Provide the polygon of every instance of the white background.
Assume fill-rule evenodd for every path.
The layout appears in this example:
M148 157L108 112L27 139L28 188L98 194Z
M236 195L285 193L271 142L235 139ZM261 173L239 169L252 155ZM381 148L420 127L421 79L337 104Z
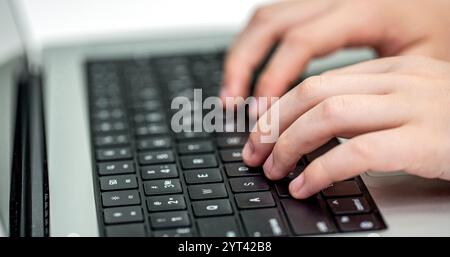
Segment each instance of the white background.
M158 31L176 28L196 28L204 26L216 26L237 29L244 24L253 11L255 7L271 1L265 0L18 0L23 7L28 25L28 31L31 36L28 40L39 46L67 41L89 39L93 37L103 37L108 35L133 32L146 33L151 35L152 31Z

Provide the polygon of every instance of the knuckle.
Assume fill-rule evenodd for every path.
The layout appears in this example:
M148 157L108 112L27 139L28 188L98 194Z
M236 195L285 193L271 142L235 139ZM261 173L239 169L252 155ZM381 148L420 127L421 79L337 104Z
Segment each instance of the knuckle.
M303 33L297 29L295 29L293 30L287 31L284 37L283 38L283 43L284 43L290 46L295 46L299 44L300 43L302 43L306 45L305 42L307 42L307 38L305 35L305 33Z
M322 82L322 77L320 76L313 76L308 78L299 85L296 89L297 94L299 98L304 98L308 99L316 97L319 93Z
M356 141L349 141L350 151L352 154L357 156L363 160L370 160L371 156L371 147L367 143L360 140Z
M345 110L346 110L347 102L346 98L341 96L335 96L329 98L322 102L321 107L321 118L325 120L331 122L342 120L342 116Z

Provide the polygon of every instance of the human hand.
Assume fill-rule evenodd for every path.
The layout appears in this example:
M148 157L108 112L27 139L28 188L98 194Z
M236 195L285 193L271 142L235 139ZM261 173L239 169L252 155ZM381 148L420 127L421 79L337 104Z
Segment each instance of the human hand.
M247 165L256 166L263 165L265 175L269 178L275 180L283 178L288 174L303 155L312 151L332 138L337 137L349 138L349 140L332 149L309 164L300 176L293 180L289 186L290 193L296 198L306 198L335 182L347 179L368 171L390 172L400 170L426 178L438 178L450 180L450 63L423 57L410 56L379 59L328 72L322 75L308 78L277 101L272 107L281 110L278 127L280 135L275 144L261 143L262 132L258 131L252 132L243 151L243 158ZM258 122L256 128L261 126L267 115L271 115L269 109Z
M371 46L377 50L380 56L403 55L407 54L424 55L450 61L450 0L396 0L304 0L302 1L285 1L260 8L256 11L247 26L241 33L232 47L226 59L224 81L221 93L221 98L239 96L246 97L249 93L249 84L254 70L263 58L275 43L279 41L279 46L257 82L255 96L280 96L286 92L288 88L300 75L311 58L327 54L342 47L353 46Z

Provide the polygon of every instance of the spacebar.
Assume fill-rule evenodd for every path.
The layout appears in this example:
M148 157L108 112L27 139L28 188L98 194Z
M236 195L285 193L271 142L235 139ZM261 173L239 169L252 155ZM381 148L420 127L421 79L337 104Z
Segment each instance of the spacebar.
M284 209L295 234L298 235L307 235L312 234L331 233L336 232L336 228L334 224L325 211L320 205L316 198L311 198L307 200L303 200L285 199L281 200Z

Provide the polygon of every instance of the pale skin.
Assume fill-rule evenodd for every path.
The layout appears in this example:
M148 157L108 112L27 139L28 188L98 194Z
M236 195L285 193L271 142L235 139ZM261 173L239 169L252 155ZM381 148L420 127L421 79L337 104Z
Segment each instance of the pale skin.
M296 198L302 199L311 196L332 183L346 179L368 171L388 172L401 170L423 177L450 180L450 63L450 21L450 1L442 0L425 1L421 0L398 1L378 0L307 0L282 2L259 9L231 48L225 64L225 75L222 96L247 96L249 77L259 62L275 42L279 42L279 46L257 83L256 96L282 96L276 104L283 111L280 115L280 136L275 144L261 143L259 131L253 132L243 150L243 159L249 167L263 165L265 176L274 180L283 178L290 172L300 158L334 137L342 137L350 139L314 160L301 175L292 181L289 187L290 193ZM401 57L383 58L354 65L309 78L284 95L290 84L303 70L311 58L329 53L342 46L373 46L381 56L401 55Z

